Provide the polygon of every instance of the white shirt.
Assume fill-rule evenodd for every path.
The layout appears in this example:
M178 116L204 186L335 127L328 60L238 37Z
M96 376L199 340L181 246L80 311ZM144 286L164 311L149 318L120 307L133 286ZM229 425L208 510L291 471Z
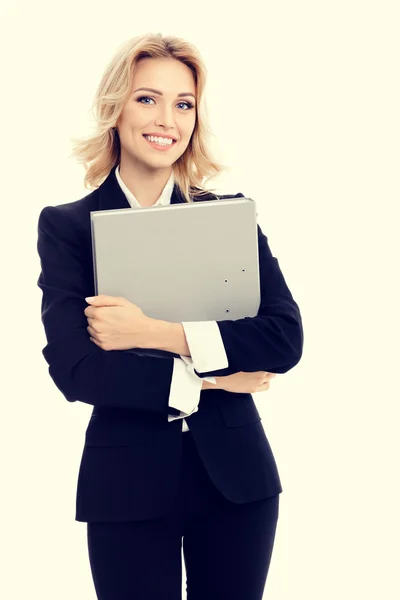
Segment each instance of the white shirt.
M187 422L184 418L197 411L199 402L203 379L215 384L217 380L213 377L199 378L194 371L203 372L222 369L228 367L228 362L222 338L216 321L195 321L191 322L182 322L191 357L181 356L180 360L174 357L173 373L171 383L169 401L168 405L180 411L180 415L168 415L168 421L183 419L182 431L186 433L189 429ZM119 165L116 166L115 171L116 178L129 203L132 208L143 208L121 178L119 171ZM172 171L171 175L155 205L169 205L174 187L174 175Z

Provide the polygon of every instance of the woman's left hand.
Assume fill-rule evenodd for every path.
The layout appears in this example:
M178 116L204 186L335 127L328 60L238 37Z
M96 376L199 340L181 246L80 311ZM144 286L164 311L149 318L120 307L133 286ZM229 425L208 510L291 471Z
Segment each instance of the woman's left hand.
M89 305L84 311L89 325L87 328L91 341L104 350L125 350L135 348L141 348L145 347L146 334L148 334L152 319L144 314L140 307L134 304L122 297L116 297L102 294L97 296L84 298Z

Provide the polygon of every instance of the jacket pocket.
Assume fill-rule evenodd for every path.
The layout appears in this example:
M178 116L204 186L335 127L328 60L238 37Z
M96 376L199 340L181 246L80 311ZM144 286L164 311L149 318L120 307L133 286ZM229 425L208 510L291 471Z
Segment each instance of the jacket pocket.
M218 406L224 421L228 427L236 427L261 421L262 419L255 404L251 394L242 393L244 394L227 392L219 398Z

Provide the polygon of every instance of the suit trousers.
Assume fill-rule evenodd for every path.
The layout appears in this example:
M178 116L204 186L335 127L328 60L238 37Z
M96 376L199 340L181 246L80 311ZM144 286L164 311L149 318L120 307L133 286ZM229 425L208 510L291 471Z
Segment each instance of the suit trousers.
M225 597L231 600L262 600L273 548L279 511L279 495L265 498L251 503L239 504L229 501L216 488L204 467L196 448L191 432L183 432L183 446L182 467L178 494L172 510L162 517L143 521L115 522L87 522L87 536L90 566L97 598L103 600L182 600L182 547L185 564L187 600L220 600Z

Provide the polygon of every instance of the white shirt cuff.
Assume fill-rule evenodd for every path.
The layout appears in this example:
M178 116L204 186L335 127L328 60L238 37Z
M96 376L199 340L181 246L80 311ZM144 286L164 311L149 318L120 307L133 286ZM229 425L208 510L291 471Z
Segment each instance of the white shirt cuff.
M193 368L200 372L207 372L227 368L229 365L223 341L218 325L216 321L194 321L190 322L182 322L188 346L190 350L190 357L185 357L189 362L184 359L187 365L192 364Z
M185 363L187 367L188 372L195 376L199 378L195 372L194 371L195 367L191 358L183 355L180 355L182 359ZM203 379L214 384L216 384L216 378L212 376L206 376L208 377L204 377L200 378Z
M198 411L198 407L203 380L194 373L192 373L188 370L184 361L174 358L174 363L170 389L169 401L168 405L180 411L180 415L168 415L168 421L184 418Z

